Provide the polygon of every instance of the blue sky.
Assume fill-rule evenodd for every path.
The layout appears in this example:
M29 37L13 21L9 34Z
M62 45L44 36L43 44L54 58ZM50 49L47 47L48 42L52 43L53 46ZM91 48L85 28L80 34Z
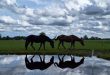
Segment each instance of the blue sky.
M53 37L61 34L65 34L68 35L73 34L78 36L81 37L85 35L88 35L89 37L94 36L105 38L110 38L110 0L1 0L0 3L0 34L2 34L2 36L19 36L17 35L26 36L32 34L38 35L41 32L45 32L48 36Z

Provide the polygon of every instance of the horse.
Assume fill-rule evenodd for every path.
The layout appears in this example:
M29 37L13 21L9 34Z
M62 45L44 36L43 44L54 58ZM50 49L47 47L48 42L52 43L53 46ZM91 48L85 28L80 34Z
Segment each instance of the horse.
M64 61L64 58L65 54L62 58L62 60L58 55L59 61L59 63L55 62L54 65L60 68L64 69L65 68L69 68L73 69L79 66L84 63L84 58L85 60L84 56L79 62L75 62L74 56L73 58L71 55L71 60Z
M45 51L45 44L46 40L48 42L50 42L51 47L54 48L54 41L47 36L45 35L38 35L40 36L34 35L30 35L26 37L25 46L26 51L28 46L31 42L31 46L35 51L35 46L34 48L33 43L40 43L40 46L38 50L40 50L41 46L42 48L42 43Z
M74 48L75 42L76 41L80 42L80 44L84 46L84 40L74 35L68 35L70 36L64 35L60 35L54 40L59 40L58 49L59 49L61 43L63 47L65 49L66 49L64 45L64 42L68 42L71 43L70 50L73 46Z
M39 54L40 61L33 61L33 58L35 55L32 57L30 61L28 59L26 54L25 60L25 64L27 69L33 70L38 69L40 70L44 70L50 67L54 62L54 56L51 57L50 61L46 63L45 61L45 57L44 55L43 60Z

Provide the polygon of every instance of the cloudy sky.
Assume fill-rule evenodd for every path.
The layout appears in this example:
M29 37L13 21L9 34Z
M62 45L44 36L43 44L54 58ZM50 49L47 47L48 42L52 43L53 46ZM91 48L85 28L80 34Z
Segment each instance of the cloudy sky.
M2 34L2 36L16 36L21 35L26 36L32 34L38 35L40 32L44 32L48 35L52 37L62 34L64 34L68 35L72 34L82 37L80 36L88 35L89 37L92 36L96 36L104 38L109 38L110 36L110 0L0 0L0 34Z

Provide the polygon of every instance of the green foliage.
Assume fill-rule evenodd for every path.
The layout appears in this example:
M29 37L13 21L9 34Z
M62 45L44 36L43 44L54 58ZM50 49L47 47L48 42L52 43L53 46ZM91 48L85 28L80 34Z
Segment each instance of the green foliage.
M84 35L83 39L88 40L102 40L100 39L104 40L103 39L98 37L92 36L90 38L86 35Z
M87 35L86 34L83 38L83 39L88 40L89 39Z
M47 35L43 32L41 32L40 35Z

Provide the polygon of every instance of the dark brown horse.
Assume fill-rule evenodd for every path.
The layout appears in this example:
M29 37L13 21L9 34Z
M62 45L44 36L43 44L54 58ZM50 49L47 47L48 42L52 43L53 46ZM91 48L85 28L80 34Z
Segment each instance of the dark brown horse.
M39 69L40 70L44 70L50 67L54 62L54 56L51 57L50 61L46 63L45 61L45 57L44 55L43 60L39 54L40 61L33 61L33 58L35 55L31 58L31 61L28 60L27 56L27 54L25 58L25 62L26 68L27 68L31 70Z
M44 51L45 49L45 44L46 40L48 42L50 42L51 47L54 48L54 41L47 36L45 35L40 35L38 36L34 35L31 35L27 36L25 44L26 51L28 46L31 42L31 46L35 51L35 46L34 48L33 43L40 43L40 46L38 50L40 50L40 49L43 43Z
M57 37L56 40L59 40L58 49L59 49L61 43L63 47L65 49L66 49L64 45L64 42L68 42L71 43L70 50L73 46L74 48L75 42L76 41L80 42L80 44L84 46L84 42L83 39L80 38L74 35L68 35L70 36L65 35L61 35Z
M75 62L74 56L73 58L71 55L71 60L70 61L68 60L69 61L64 61L64 57L63 55L62 60L58 55L59 61L59 63L55 62L54 65L60 68L64 69L65 68L69 68L73 69L79 66L84 63L84 56L79 62Z

